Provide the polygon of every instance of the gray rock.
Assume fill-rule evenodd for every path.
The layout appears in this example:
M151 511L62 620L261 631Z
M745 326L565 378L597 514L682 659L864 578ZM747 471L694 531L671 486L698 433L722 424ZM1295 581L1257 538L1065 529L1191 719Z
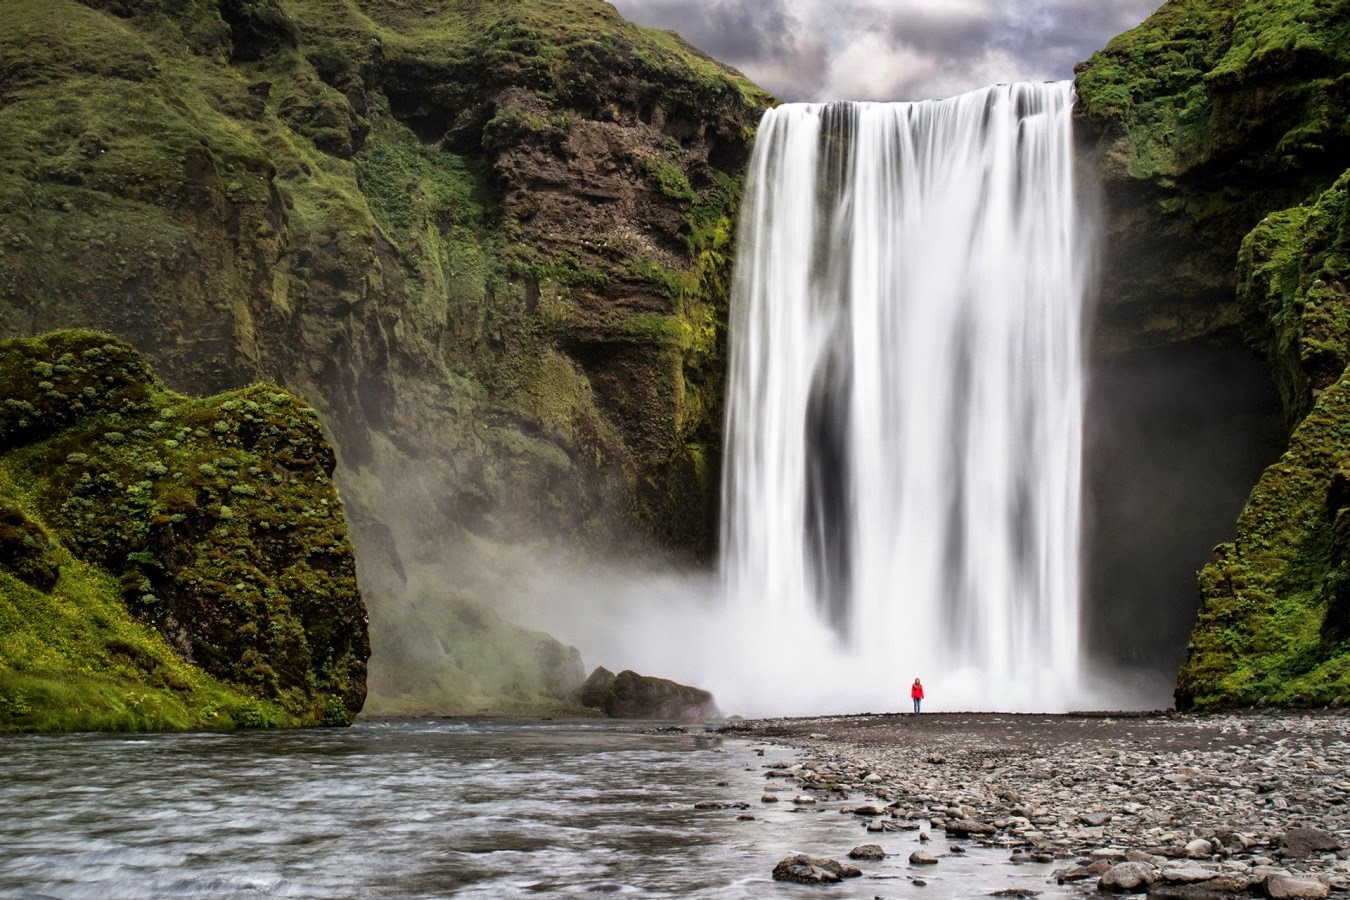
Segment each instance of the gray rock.
M1098 888L1102 891L1127 892L1143 891L1154 882L1155 878L1152 867L1142 863L1127 862L1115 865L1099 879Z
M761 803L774 803L778 802L778 798L775 794L765 793L761 798Z
M859 877L863 873L857 867L826 858L814 858L803 854L799 854L782 860L774 866L773 873L774 880L811 884L837 883L844 878Z
M911 865L935 865L939 861L936 857L922 850L915 850L909 857L909 861Z
M1079 823L1093 827L1100 827L1110 822L1112 814L1108 812L1093 812L1080 815L1077 820Z
M1117 862L1105 859L1098 859L1086 867L1086 871L1092 875L1097 876L1103 875L1113 867Z
M1094 875L1085 867L1079 865L1075 865L1064 869L1058 870L1054 873L1057 882L1061 884L1089 879Z
M871 844L866 845L861 845L852 849L847 856L853 859L876 861L883 860L886 855L883 849L879 845Z
M1207 859L1214 853L1214 847L1207 839L1196 839L1187 843L1184 850L1186 858L1193 859Z
M1312 827L1297 827L1288 830L1279 840L1279 847L1287 858L1303 858L1318 852L1341 850L1341 845L1335 836L1324 830Z
M997 829L992 825L965 818L946 823L945 830L950 836L965 837L973 835L990 835L996 833Z
M1329 896L1329 887L1321 881L1278 874L1267 875L1262 885L1264 896L1273 900L1320 900Z
M1183 866L1179 867L1166 868L1161 871L1161 880L1167 883L1178 883L1185 884L1209 881L1214 879L1218 875L1217 871L1196 866Z

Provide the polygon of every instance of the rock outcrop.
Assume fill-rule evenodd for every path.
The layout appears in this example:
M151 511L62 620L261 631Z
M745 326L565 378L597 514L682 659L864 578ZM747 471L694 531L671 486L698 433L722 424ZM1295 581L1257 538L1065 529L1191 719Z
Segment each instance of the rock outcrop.
M469 599L482 604L497 586L481 574L508 556L591 553L646 542L706 556L713 542L727 277L742 165L765 94L672 35L633 26L600 0L421 5L315 0L192 3L22 0L10 5L0 44L0 131L0 334L32 334L56 327L98 327L134 344L173 388L205 394L270 379L313 402L338 449L338 479L350 512L377 647L374 691L401 698L476 653L443 627ZM529 656L536 636L517 631L509 652Z
M0 341L0 672L0 730L209 727L279 724L348 724L363 706L368 648L366 609L356 586L355 558L332 475L336 461L313 409L278 387L262 384L201 400L170 393L133 349L103 334L60 332L36 338Z
M1291 437L1282 458L1267 468L1243 508L1232 539L1221 544L1199 576L1201 605L1177 688L1178 706L1258 703L1325 703L1350 697L1341 582L1346 578L1336 478L1350 462L1342 431L1350 425L1344 378L1350 351L1349 233L1344 145L1350 138L1350 14L1344 4L1172 0L1135 30L1119 36L1078 70L1080 115L1095 143L1095 159L1104 178L1108 231L1097 339L1098 355L1201 343L1237 348L1241 339L1265 356ZM1205 418L1207 405L1226 404L1225 391L1246 389L1235 378L1214 380L1210 397L1198 396L1181 421ZM1229 427L1256 411L1234 407L1224 435L1248 441ZM1155 528L1165 535L1178 517L1156 509ZM1177 470L1206 476L1200 459L1192 469L1177 461ZM1212 503L1197 493L1188 503Z
M580 705L601 710L610 718L673 720L689 722L705 721L718 715L713 695L707 691L660 678L640 675L628 669L615 675L603 667L597 667L573 696Z

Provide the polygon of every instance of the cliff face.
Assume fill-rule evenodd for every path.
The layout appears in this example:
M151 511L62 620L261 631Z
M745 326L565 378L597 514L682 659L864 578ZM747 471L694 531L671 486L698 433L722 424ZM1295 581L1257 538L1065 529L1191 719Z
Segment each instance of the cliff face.
M356 587L354 556L332 476L335 459L312 409L274 386L259 385L202 400L169 393L134 350L101 334L61 331L41 338L0 341L0 646L0 730L223 727L234 725L349 723L363 705L368 644L364 604Z
M1350 463L1345 379L1350 317L1345 148L1350 137L1350 10L1342 3L1307 0L1238 3L1172 0L1140 27L1117 38L1079 70L1080 114L1095 142L1095 157L1105 184L1108 232L1097 350L1104 357L1192 343L1233 346L1239 336L1265 357L1291 437L1279 461L1265 470L1242 510L1232 540L1219 546L1199 577L1201 606L1176 691L1179 706L1264 702L1320 703L1350 696L1350 646L1345 642L1343 472ZM1215 385L1218 404L1229 386Z
M338 448L338 477L353 523L378 653L373 685L401 683L432 664L461 670L471 655L446 630L447 611L472 607L471 559L509 547L596 549L645 540L703 555L713 542L726 287L740 168L765 95L670 35L632 27L604 3L537 0L500 3L285 0L158 2L15 0L1 38L0 145L0 333L25 334L72 326L106 329L138 347L174 388L207 393L271 378L315 403ZM518 634L525 658L537 636Z

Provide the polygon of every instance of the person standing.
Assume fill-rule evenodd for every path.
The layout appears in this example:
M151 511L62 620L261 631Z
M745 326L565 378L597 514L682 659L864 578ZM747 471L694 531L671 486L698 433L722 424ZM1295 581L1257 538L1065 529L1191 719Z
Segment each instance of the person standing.
M916 677L911 688L911 696L913 703L913 711L916 715L920 712L921 702L924 698L924 691L920 679Z

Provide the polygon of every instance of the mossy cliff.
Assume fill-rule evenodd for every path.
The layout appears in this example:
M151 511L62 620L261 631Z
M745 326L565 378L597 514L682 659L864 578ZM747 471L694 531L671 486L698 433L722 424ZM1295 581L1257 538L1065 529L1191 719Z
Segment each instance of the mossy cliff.
M419 0L5 0L0 59L0 334L33 334L62 326L111 331L144 352L172 388L204 394L269 379L312 401L338 447L338 471L360 556L377 649L371 686L391 690L424 674L428 659L460 671L474 655L443 631L461 596L494 602L472 575L476 560L511 547L587 553L643 541L705 555L713 546L726 291L740 172L765 94L671 35L631 26L600 0L512 0L489 4Z
M1220 545L1200 575L1201 608L1177 687L1178 705L1344 702L1350 695L1350 630L1347 626L1350 532L1346 479L1350 469L1350 388L1345 371L1350 352L1350 233L1347 229L1346 145L1350 145L1350 6L1324 0L1171 0L1140 27L1117 38L1079 69L1080 116L1096 143L1095 158L1104 176L1108 229L1098 353L1239 333L1267 359L1292 434L1283 457L1263 473L1239 518L1233 541Z
M204 399L168 392L135 350L103 334L59 331L36 339L0 340L0 730L77 730L347 724L363 706L368 648L365 613L339 498L331 480L335 459L313 409L286 392L265 383Z

